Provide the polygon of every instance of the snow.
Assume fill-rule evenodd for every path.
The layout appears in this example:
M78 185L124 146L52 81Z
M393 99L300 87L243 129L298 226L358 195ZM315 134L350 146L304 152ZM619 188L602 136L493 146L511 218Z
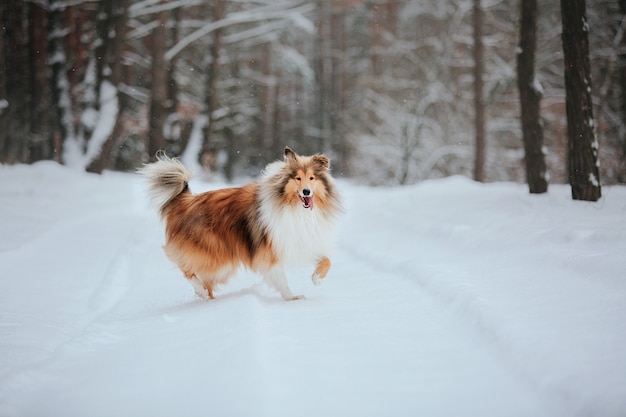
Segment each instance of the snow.
M101 176L79 173L48 161L29 166L0 166L0 415L4 417L33 416L383 416L623 416L626 409L626 221L626 186L603 187L603 198L595 203L572 201L568 186L552 184L548 194L530 196L525 185L507 183L479 184L462 177L428 181L410 187L370 188L339 180L346 205L331 271L319 288L310 283L312 268L287 273L293 291L308 298L285 303L255 275L246 271L216 293L216 301L203 301L162 253L163 227L149 203L143 182L135 175L107 172ZM220 186L192 180L191 187L196 192Z
M82 145L78 139L71 139L67 141L64 154L64 159L68 166L84 168L99 154L103 145L113 131L118 112L117 88L106 80L102 82L100 89L100 109L89 108L84 111L81 116L81 121L83 125L93 130L87 144L86 152L83 153L81 149Z
M542 96L544 95L545 91L542 84L541 83L537 77L534 77L532 83L532 87L534 91L538 93Z
M204 37L215 30L232 25L247 23L252 23L276 19L297 19L299 14L303 14L312 11L315 7L309 4L296 4L288 2L272 2L250 9L232 13L220 20L211 22L196 30L184 37L175 45L166 52L165 57L168 61L172 59L186 47L192 43Z
M302 14L296 13L290 16L291 23L293 23L297 27L302 30L306 33L311 35L316 33L316 28L314 23L309 19Z
M206 115L202 114L197 116L194 120L188 143L183 154L180 159L187 168L193 172L201 172L202 170L201 165L199 164L197 155L199 155L202 147L203 134L202 132L205 127L207 127L208 122L208 118Z
M94 126L94 130L88 143L87 151L85 157L87 161L91 161L100 151L103 144L113 131L118 111L117 92L117 88L106 80L102 82L100 92L100 99L101 103L96 122Z
M296 49L287 47L282 47L277 50L279 57L279 61L284 68L289 72L301 74L306 82L312 82L315 78L315 74L313 70L310 66L307 59L299 52Z

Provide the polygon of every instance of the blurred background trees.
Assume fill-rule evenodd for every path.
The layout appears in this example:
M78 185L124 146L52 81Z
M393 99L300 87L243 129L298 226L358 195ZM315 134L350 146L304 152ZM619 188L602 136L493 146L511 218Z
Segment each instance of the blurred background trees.
M484 107L484 150L483 181L526 181L526 165L516 64L520 47L521 0L202 0L5 0L0 3L0 162L30 163L47 158L96 173L106 169L131 170L150 159L160 148L202 171L227 178L257 173L267 162L279 158L285 144L303 153L324 152L333 158L335 174L355 177L372 184L404 184L456 174L472 176L475 168L475 5L480 5L482 52L482 103ZM626 53L625 49L626 1L599 1L587 5L593 105L602 183L626 183ZM537 2L533 90L537 94L545 162L551 182L568 182L567 129L560 4Z

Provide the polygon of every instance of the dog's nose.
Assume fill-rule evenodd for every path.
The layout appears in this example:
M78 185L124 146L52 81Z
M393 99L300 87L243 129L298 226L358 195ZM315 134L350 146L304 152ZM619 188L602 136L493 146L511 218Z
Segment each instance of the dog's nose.
M302 190L303 197L304 196L309 196L311 193L310 189L306 188Z

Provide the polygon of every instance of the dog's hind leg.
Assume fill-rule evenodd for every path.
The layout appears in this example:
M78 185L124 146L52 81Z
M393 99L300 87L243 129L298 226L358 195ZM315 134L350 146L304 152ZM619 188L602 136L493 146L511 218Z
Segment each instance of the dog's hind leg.
M201 294L196 291L201 297L206 299L207 294L209 299L214 299L214 290L219 286L226 283L236 272L236 267L230 266L229 267L225 267L217 271L206 273L195 274L198 278L198 284L203 286L203 290Z
M315 270L311 277L312 281L315 285L321 285L322 279L325 278L331 266L331 263L328 257L324 257L319 259Z
M212 287L208 288L205 283L203 283L195 274L190 278L188 278L190 283L194 290L197 295L204 300L214 299L213 290L212 292Z
M181 269L184 275L192 286L197 296L205 300L209 300L209 295L203 284L194 272L186 270Z
M183 274L188 280L192 286L195 292L198 296L204 300L214 299L213 288L210 279L208 282L203 276L199 276L195 273L191 271L187 270L183 270Z
M283 267L279 265L275 265L266 272L263 275L265 282L271 287L279 292L284 300L288 301L293 300L302 299L305 297L301 295L294 296L288 285L286 276Z

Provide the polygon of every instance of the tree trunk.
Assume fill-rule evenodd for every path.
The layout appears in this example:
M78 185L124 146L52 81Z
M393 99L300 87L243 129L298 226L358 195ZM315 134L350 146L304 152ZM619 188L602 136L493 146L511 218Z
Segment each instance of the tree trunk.
M369 48L371 73L374 77L381 76L384 70L384 56L382 52L384 49L384 32L385 24L384 17L386 11L382 4L375 2L372 5L370 25L370 43Z
M2 104L0 120L0 161L8 163L27 162L27 144L29 136L30 116L30 109L29 96L26 92L30 91L29 81L28 46L28 36L25 26L27 5L21 0L0 1L0 27L3 38L3 50L2 55L5 60L3 65L0 65L0 71L5 71L2 76L5 89L5 95L1 96Z
M619 55L619 79L621 98L621 114L622 128L619 133L619 139L622 145L622 160L625 165L626 163L626 52L621 52ZM622 18L626 18L626 0L619 0L619 6ZM623 36L620 43L620 51L625 51L626 51L626 36Z
M274 134L276 121L274 118L276 115L276 106L279 98L274 95L277 91L276 86L278 83L278 76L274 73L272 45L268 43L263 48L263 52L260 60L261 68L265 81L260 84L260 103L262 115L260 119L260 130L262 134L260 138L260 147L259 151L264 161L270 161L275 157L274 153L277 148L273 146Z
M0 29L0 163L4 161L5 149L5 145L7 142L7 134L6 127L8 118L7 118L9 102L7 99L7 73L5 65L7 61L6 44L5 42L7 26L4 18L7 14L7 2L0 2Z
M217 85L220 63L220 56L222 44L223 30L218 29L213 32L213 41L209 49L210 61L207 73L205 99L205 105L208 123L204 130L203 144L200 157L200 162L204 169L214 171L217 167L216 162L218 147L214 137L216 132L215 119L215 112L219 106ZM213 7L213 21L216 22L223 19L225 11L225 0L216 0Z
M106 61L104 64L110 68L110 74L108 77L112 85L117 88L120 84L123 76L122 57L125 45L125 38L127 30L128 12L129 0L108 0L111 5L110 11L111 15L107 19L108 34L112 32L116 35L112 38L107 36L106 41L109 45L102 49L107 51ZM108 166L114 145L123 132L122 120L124 111L127 106L128 99L117 89L116 98L118 105L118 110L114 126L108 137L104 142L98 154L89 164L85 171L100 174ZM108 72L104 70L105 66L101 66L99 71Z
M474 57L474 96L475 118L475 149L474 180L481 182L485 182L486 143L485 145L485 107L483 97L483 74L484 72L482 32L483 28L483 12L480 0L474 0L473 13L473 26L474 48L473 53Z
M536 87L534 64L535 64L537 5L537 0L521 0L521 13L519 51L517 58L518 87L520 96L521 116L521 121L525 153L526 175L530 193L543 193L547 191L548 185L546 177L546 166L543 148L543 129L540 114L541 91Z
M331 146L333 151L337 156L337 162L334 166L335 170L339 171L343 169L341 163L346 160L345 155L344 137L346 136L343 130L345 111L347 106L345 100L347 96L346 85L346 67L345 62L347 53L346 48L345 17L345 13L343 9L335 8L332 12L330 23L330 31L332 43L332 68L331 87L330 91L332 95L332 105L330 117ZM327 152L332 149L322 149L321 151Z
M48 43L49 54L51 58L48 63L51 67L51 81L50 81L52 97L51 110L52 116L50 133L49 134L53 152L52 157L58 162L62 162L62 145L65 138L74 137L72 117L72 111L70 93L70 85L66 73L67 61L63 43L64 31L61 25L61 8L57 6L58 0L50 0L49 4L48 17L50 28Z
M234 130L233 121L231 120L222 127L220 133L224 140L226 157L224 162L223 173L226 180L230 183L234 178L235 168L237 161L241 155L241 148L244 147L244 154L255 145L253 143L246 147L240 140ZM233 79L241 79L240 68L236 60L232 60L230 74ZM232 83L226 90L226 95L229 97L235 97L239 96L237 91L239 87L237 83Z
M92 102L88 104L98 111L100 110L100 99L101 87L106 77L105 73L108 72L108 66L110 62L110 57L112 48L109 35L114 29L112 20L114 5L114 1L103 1L98 4L98 11L96 17L96 33L97 39L94 43L94 49L92 55L92 62L94 63L95 75L94 73L95 82L92 94L90 94ZM87 129L87 137L91 136L91 129Z
M330 32L329 28L330 8L330 4L325 0L319 0L318 3L317 35L315 39L315 52L316 56L315 65L315 71L317 87L316 104L317 126L319 133L319 141L318 150L324 152L330 147L330 142L331 136L330 132L331 126L330 115L331 111L330 106L331 95L330 86L331 71L332 63L330 55Z
M53 147L51 137L54 133L53 120L50 113L50 82L47 65L48 53L48 35L51 31L46 10L36 3L26 3L28 8L28 30L29 76L29 90L20 92L27 95L30 100L28 112L30 118L29 122L28 161L30 163L51 158Z
M272 150L281 149L282 144L281 143L281 122L282 124L280 101L280 83L277 79L273 86L273 95L274 99L272 104L273 106L272 127L271 132L271 138L270 147ZM296 114L298 113L303 106L301 105L296 108ZM300 120L304 120L303 116ZM297 86L293 87L297 89Z
M598 143L595 135L591 89L588 35L589 30L586 15L585 0L561 0L562 31L562 42L564 54L564 69L566 93L566 105L568 132L568 157L569 179L572 191L572 198L578 200L597 201L601 196L601 190L598 163Z
M151 161L155 161L157 152L165 149L166 145L163 130L167 115L167 100L168 96L167 79L167 69L165 59L165 55L167 43L167 33L166 24L168 15L168 11L161 11L158 15L158 24L153 31L151 37L151 53L152 57L151 76L152 85L151 92L148 140L149 140L148 147L149 157Z
M177 112L178 106L178 94L179 90L175 75L176 75L176 68L179 55L178 53L167 62L168 92L168 112L171 114ZM179 29L180 21L180 9L175 9L171 11L171 16L170 23L171 21L170 36L170 47L176 45L180 39Z

